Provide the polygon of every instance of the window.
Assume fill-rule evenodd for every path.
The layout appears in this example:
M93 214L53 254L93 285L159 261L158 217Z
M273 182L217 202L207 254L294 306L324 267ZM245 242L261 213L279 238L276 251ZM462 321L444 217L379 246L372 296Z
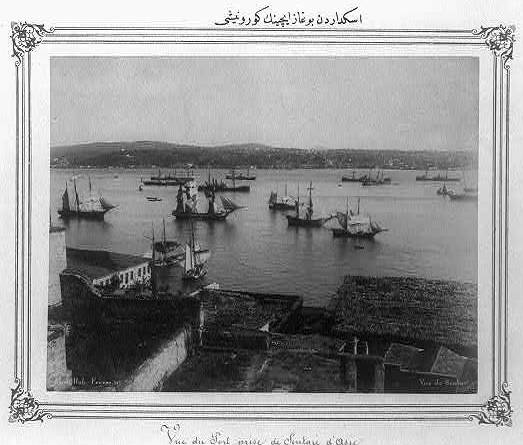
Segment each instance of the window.
M131 282L133 280L134 276L134 272L132 271L130 272L130 276Z
M125 284L128 284L129 278L129 274L127 273L125 273Z
M138 271L138 276L140 277L142 273L142 268L139 268Z

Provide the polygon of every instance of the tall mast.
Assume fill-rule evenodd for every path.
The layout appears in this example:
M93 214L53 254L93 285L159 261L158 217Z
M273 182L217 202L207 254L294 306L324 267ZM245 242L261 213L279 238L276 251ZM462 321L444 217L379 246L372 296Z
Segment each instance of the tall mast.
M360 213L360 197L358 197L358 201L357 212L358 216Z
M308 187L309 193L309 205L310 213L312 214L313 205L312 200L312 191L313 189L312 184L312 180L310 183L309 189Z
M285 184L285 196L287 196L287 181Z
M163 243L164 247L166 243L166 239L165 224L165 218L163 218Z
M349 210L349 199L347 196L346 201L346 212L345 227L344 227L346 231L348 228Z
M89 180L89 191L90 195L92 194L92 190L91 181L90 175L88 176Z
M298 182L297 191L296 209L296 217L299 218L299 214L300 200L300 195L299 184Z
M79 198L76 186L76 181L77 180L73 179L74 184L75 196L76 204L76 208L77 214L79 211Z

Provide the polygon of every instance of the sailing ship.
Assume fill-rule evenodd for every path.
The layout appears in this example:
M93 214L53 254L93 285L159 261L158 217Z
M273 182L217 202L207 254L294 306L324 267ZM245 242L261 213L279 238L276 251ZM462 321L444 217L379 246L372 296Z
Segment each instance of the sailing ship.
M117 206L111 204L100 195L93 193L90 176L89 178L89 196L85 198L80 198L77 188L76 178L73 178L73 188L74 192L73 196L70 195L67 181L65 185L65 190L62 196L62 209L58 210L59 215L65 219L75 218L84 219L92 219L103 220L106 213Z
M287 215L288 224L289 226L308 227L322 227L327 219L325 218L313 218L313 212L312 191L313 189L311 180L309 188L309 201L307 206L305 210L305 216L300 216L299 188L298 184L298 195L296 201L295 207L296 211L295 215Z
M143 191L144 183L143 184L143 179L144 178L140 177L140 183L138 189L139 191Z
M198 186L198 191L203 191L208 198L212 192L250 192L250 185L236 185L236 179L234 176L232 179L232 185L222 180L219 181L214 178L211 178L210 167L208 173L208 178L206 182Z
M435 176L432 176L432 177L428 175L428 170L427 168L424 175L417 175L416 177L416 181L425 181L446 182L458 182L462 179L455 177L449 177L448 174L448 169L446 172L445 176L439 174Z
M368 177L362 181L362 186L377 186L381 185L390 184L392 180L388 177L384 177L383 172L383 170L378 170L378 172L376 178L372 178L370 172L369 173ZM380 178L380 174L381 172L381 176Z
M161 241L154 241L154 230L153 233L153 243L152 243L154 252L153 255L154 260L153 262L156 267L167 267L178 263L184 259L184 249L178 242L171 240L167 240L166 238L165 219L163 219L163 237Z
M360 215L360 198L358 198L358 204L357 213L355 214L348 208L348 198L347 202L346 212L337 212L336 215L338 222L341 227L332 229L333 237L367 238L372 239L376 235L389 229L384 228L378 223L372 220L370 216L364 217Z
M463 183L462 192L457 192L454 190L448 190L447 194L451 200L460 200L477 201L478 197L478 187L469 187L466 182L465 172L462 169L463 179Z
M363 175L356 177L356 169L353 169L352 174L352 176L342 176L341 182L363 182L368 179L369 179L369 176L367 175Z
M251 175L250 172L250 167L249 167L246 174L238 173L233 169L232 169L230 173L226 175L226 179L237 180L255 180L256 176Z
M191 223L191 237L189 243L185 247L184 270L183 269L182 279L194 281L204 277L207 273L207 263L210 253L208 249L202 249L200 245L195 241L194 228Z
M219 221L223 221L233 212L244 207L238 205L228 198L220 196L223 208L219 208L216 202L214 190L212 191L208 197L208 207L207 212L201 212L197 210L197 195L191 195L186 188L185 194L180 184L177 196L177 207L173 210L172 215L179 219L197 219Z
M287 184L285 184L285 195L279 198L277 191L271 191L270 197L268 203L270 210L293 210L296 206L296 199L287 195Z

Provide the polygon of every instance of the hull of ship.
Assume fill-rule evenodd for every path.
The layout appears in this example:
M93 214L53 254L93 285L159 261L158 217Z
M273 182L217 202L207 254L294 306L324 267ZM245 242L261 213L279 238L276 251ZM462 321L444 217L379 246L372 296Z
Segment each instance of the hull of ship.
M333 237L359 238L369 239L373 239L378 233L381 233L379 231L375 232L355 233L342 228L334 228L333 230L332 228Z
M268 205L271 210L285 210L283 211L295 210L296 208L296 206L283 203L273 203Z
M317 228L322 227L325 221L326 220L322 218L312 219L305 219L299 218L295 216L289 215L287 215L288 224L289 226L304 227L312 227Z
M356 178L346 177L342 177L341 181L344 182L363 182L364 180L364 178Z
M216 192L250 192L250 186L246 185L247 186L227 187L218 187L214 188L215 193ZM210 193L213 189L203 186L199 186L197 191L203 191L206 193Z
M241 176L243 175L233 177L232 175L226 175L226 179L228 179L233 180L231 179L239 180L243 180L252 181L256 179L256 177L250 176Z
M173 211L172 214L174 216L178 219L195 219L204 220L221 221L225 220L229 213L230 212L217 213L211 214L207 213L185 212L179 212Z
M58 210L59 215L63 219L83 219L100 220L104 220L105 213L108 211L98 212L90 212L74 211Z

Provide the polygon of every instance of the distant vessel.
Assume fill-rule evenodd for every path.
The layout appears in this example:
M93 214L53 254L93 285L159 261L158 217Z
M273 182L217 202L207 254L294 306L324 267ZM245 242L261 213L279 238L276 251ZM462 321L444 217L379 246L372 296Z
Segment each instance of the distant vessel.
M226 179L237 180L255 180L257 176L250 175L250 168L248 168L247 172L245 175L241 173L237 173L233 168L230 173L226 175Z
M143 191L144 184L143 183L143 179L144 178L140 177L140 183L138 189L139 191Z
M222 202L223 208L219 208L215 201L215 194L213 190L208 197L208 208L207 212L199 212L197 209L197 195L192 196L186 191L185 194L180 184L177 196L177 208L171 213L178 219L193 219L214 220L218 221L225 220L229 214L244 207L238 205L228 198L220 197Z
M383 174L383 170L378 170L378 172L376 178L372 178L370 172L369 173L368 177L362 181L362 186L377 186L381 185L390 184L392 180L388 177L384 177ZM381 172L381 176L380 178L380 174Z
M363 182L369 178L369 176L365 175L363 175L356 177L356 171L357 170L353 169L352 176L342 176L342 182Z
M361 217L359 212L360 204L360 198L358 198L358 207L356 215L348 209L348 199L347 204L346 212L337 212L336 217L341 227L332 229L333 237L369 238L370 239L379 233L389 230L379 225L378 223L373 221L370 217Z
M164 174L162 175L160 168L158 171L158 176L151 176L150 180L142 181L143 185L164 186L175 186L184 185L195 180L195 177L189 174L189 171L187 170L184 175L177 175L176 170L172 173Z
M155 202L162 201L162 199L158 197L154 196L147 196L146 199L151 202Z
M234 176L232 179L232 185L228 184L226 181L222 180L219 181L214 178L211 178L211 173L209 167L208 178L206 182L198 186L198 191L203 191L208 198L211 194L211 192L250 192L250 185L236 185L236 180Z
M178 242L171 240L167 240L166 238L165 219L163 219L163 237L161 241L155 241L153 229L153 251L154 265L158 267L166 267L171 266L183 260L184 256L184 251L182 246Z
M66 185L65 190L62 196L62 209L57 211L60 216L65 219L75 218L84 219L94 219L103 220L106 213L116 207L116 206L109 203L101 196L92 192L91 180L89 176L89 197L80 199L77 189L76 179L73 178L74 195L71 197L68 190L68 185L66 181Z
M201 248L199 244L195 241L194 228L191 223L191 237L188 245L185 246L185 252L184 269L182 277L183 280L190 280L192 281L197 280L203 277L207 274L207 262L210 255L209 250Z
M279 198L277 191L271 191L270 197L268 203L270 209L275 210L292 210L296 208L296 199L287 195L287 184L285 184L285 195Z
M457 192L454 190L448 190L447 194L451 200L458 200L477 201L478 197L478 187L471 187L467 186L465 175L465 171L462 171L463 177L463 185L462 192Z
M416 181L426 181L447 182L458 182L462 179L455 177L449 177L448 174L448 169L446 172L445 176L439 174L435 176L431 177L428 174L428 170L427 168L424 175L420 175L416 176Z
M326 222L327 218L314 218L313 214L312 191L313 189L311 180L309 188L309 202L305 210L305 214L302 218L300 215L299 188L298 184L298 194L295 207L296 211L295 215L287 215L288 224L289 226L308 227L322 227L325 222Z

